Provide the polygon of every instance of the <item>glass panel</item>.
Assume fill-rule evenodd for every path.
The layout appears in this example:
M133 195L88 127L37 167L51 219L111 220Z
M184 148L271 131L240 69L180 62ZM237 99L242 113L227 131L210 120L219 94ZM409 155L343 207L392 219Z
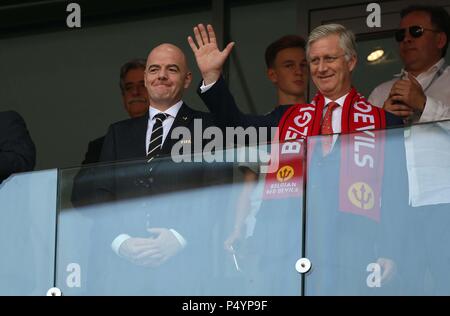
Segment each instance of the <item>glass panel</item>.
M403 66L398 54L398 46L392 36L380 38L370 40L358 41L357 45L358 53L358 63L353 74L353 82L357 84L356 89L363 95L368 98L373 89L383 82L390 80L395 76L393 75L400 73ZM384 56L377 61L373 62L369 62L367 58L371 52L381 48L384 52Z
M1 207L0 218L0 251L2 258L0 262L0 295L45 295L54 283L54 275L56 223L56 215L57 173L56 169L38 172L18 174L12 176L0 184L0 203Z
M72 32L68 28L61 31L0 38L0 59L10 61L6 63L0 63L2 94L1 110L15 109L26 118L27 125L39 151L36 169L75 166L81 162L89 141L105 134L110 124L127 118L119 86L119 78L120 68L125 62L134 58L146 58L152 48L162 43L169 42L179 46L186 54L189 65L193 72L193 80L190 87L183 95L183 100L193 108L207 110L196 94L196 86L201 79L193 54L187 42L187 36L192 34L192 27L199 23L210 23L211 10L205 10L194 12L183 10L165 10L174 14L143 17L133 21L114 20L109 24L100 23L89 28L82 23L82 28ZM54 118L52 124L44 124L50 117ZM74 98L74 91L81 91L78 96ZM66 12L56 13L62 17L66 16ZM59 144L60 150L55 150L54 144ZM33 105L39 102L39 111ZM22 93L25 86L28 93ZM19 75L27 72L27 76ZM61 106L62 99L65 105ZM139 10L134 8L139 15Z
M408 128L343 135L338 137L330 154L323 157L320 144L327 140L326 136L311 137L308 142L308 173L306 214L306 256L312 261L313 271L306 279L305 295L450 295L450 275L448 271L450 260L450 229L450 121L412 126Z
M266 66L264 57L265 51L268 45L282 36L289 34L297 34L297 9L298 1L292 0L285 0L281 1L266 1L261 3L239 4L230 8L230 34L231 40L236 42L230 61L229 84L238 105L244 113L253 113L263 114L272 111L277 104L277 95L275 86L271 83L266 74ZM306 34L299 34L306 38Z
M176 162L170 157L154 159L150 164L145 161L132 161L106 165L94 165L79 169L66 169L61 171L60 186L61 196L58 220L57 264L56 283L65 295L300 295L300 278L295 269L296 260L300 257L301 235L301 189L295 197L278 199L272 195L269 200L265 194L265 173L258 173L263 164L258 158L264 156L267 162L267 146L263 146L258 153L258 148L249 149L253 156L242 151L215 152L216 162ZM225 241L233 239L232 234L236 226L241 236L231 243L232 248L225 247ZM275 181L274 190L281 190L286 179ZM253 177L246 175L246 182L242 170L254 170ZM212 156L203 156L206 161L213 161ZM186 246L180 249L185 240ZM226 162L220 162L219 156Z
M398 48L398 44L394 39L392 35L387 37L379 38L375 39L358 41L357 45L358 55L358 63L352 76L357 89L361 94L368 98L373 89L382 83L394 78L394 75L399 74L403 68L403 64L399 56ZM375 62L369 62L367 58L371 52L381 48L384 52L384 56ZM448 53L445 61L449 64L450 56Z

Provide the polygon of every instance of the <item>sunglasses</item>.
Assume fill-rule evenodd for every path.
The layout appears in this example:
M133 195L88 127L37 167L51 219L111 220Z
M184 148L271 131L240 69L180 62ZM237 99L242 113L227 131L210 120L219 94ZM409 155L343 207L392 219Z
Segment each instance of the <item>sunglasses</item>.
M399 29L394 33L396 41L401 43L404 39L406 35L406 30L408 29L410 35L414 38L418 38L422 36L425 31L439 32L441 31L430 29L424 28L421 26L416 25L412 26L408 27L410 28L405 28Z

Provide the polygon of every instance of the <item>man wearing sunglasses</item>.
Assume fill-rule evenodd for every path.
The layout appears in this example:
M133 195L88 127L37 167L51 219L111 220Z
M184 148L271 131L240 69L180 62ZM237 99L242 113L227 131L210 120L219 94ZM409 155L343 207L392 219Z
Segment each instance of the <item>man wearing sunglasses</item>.
M408 122L426 122L446 119L450 119L450 69L444 61L450 35L450 20L449 15L443 7L429 6L410 6L401 11L400 27L395 33L395 38L399 45L399 51L404 67L399 75L395 78L380 85L374 89L369 98L370 103L382 107L387 111L404 118Z

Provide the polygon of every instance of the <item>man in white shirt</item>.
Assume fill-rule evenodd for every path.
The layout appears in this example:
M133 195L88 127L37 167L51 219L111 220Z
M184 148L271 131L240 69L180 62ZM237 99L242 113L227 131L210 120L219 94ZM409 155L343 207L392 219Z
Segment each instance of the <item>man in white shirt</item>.
M447 50L450 33L450 16L444 8L432 6L411 6L404 9L401 13L400 28L395 32L395 37L399 44L399 52L405 68L395 78L380 85L374 89L369 97L369 102L405 119L410 122L427 122L446 119L450 119L450 68L445 63L444 58Z

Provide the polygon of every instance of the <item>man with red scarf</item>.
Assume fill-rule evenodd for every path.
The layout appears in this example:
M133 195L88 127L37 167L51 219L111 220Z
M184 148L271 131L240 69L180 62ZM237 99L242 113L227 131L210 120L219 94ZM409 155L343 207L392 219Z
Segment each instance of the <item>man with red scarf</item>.
M318 92L310 104L298 104L291 106L279 107L265 116L254 116L241 113L221 76L222 67L235 43L230 43L222 52L218 49L213 28L209 24L206 29L202 24L194 27L195 42L192 37L187 38L194 53L204 81L200 88L200 96L210 110L215 116L218 124L223 127L230 126L279 127L276 141L281 143L279 151L279 167L277 171L267 175L265 194L267 202L260 212L255 231L255 236L260 231L259 238L260 250L266 257L261 259L262 270L268 279L265 283L270 285L259 294L293 295L298 288L299 280L293 268L296 258L300 258L301 204L299 199L303 190L302 177L303 171L302 162L292 163L296 155L301 154L303 140L308 136L355 132L403 124L401 119L372 105L356 91L351 82L351 74L357 63L356 45L353 33L341 25L335 24L322 25L313 30L308 38L307 53L311 76ZM346 169L359 168L371 169L370 178L379 165L379 159L375 161L366 149L373 145L361 146L355 142L342 147L354 150L346 154L354 165ZM328 184L320 183L323 197L339 195L339 190L342 183L336 183L336 170L330 170L329 174L322 172L331 180ZM333 157L332 149L336 144L338 136L322 138L320 149L324 156ZM279 186L280 177L288 172L296 176L289 177L289 185ZM358 209L348 204L344 206L344 212L360 215ZM379 221L379 210L361 217ZM373 195L375 210L379 203L380 195L375 188ZM328 205L335 206L346 201L327 201ZM366 190L366 188L355 186L356 190ZM354 169L355 173L365 175L364 171L360 172ZM379 141L365 138L370 143ZM314 152L320 150L317 145Z

